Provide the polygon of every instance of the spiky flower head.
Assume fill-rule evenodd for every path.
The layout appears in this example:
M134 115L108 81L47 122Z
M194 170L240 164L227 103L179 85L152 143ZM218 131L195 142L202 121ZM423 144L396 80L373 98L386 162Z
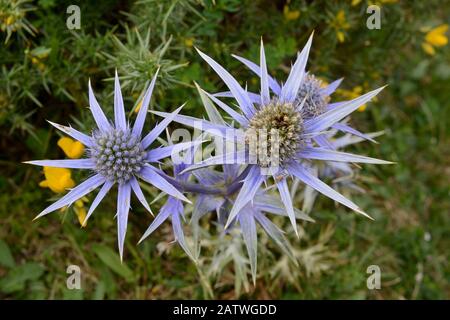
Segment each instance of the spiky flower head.
M95 163L95 170L111 181L115 181L120 183L127 182L133 176L139 173L145 164L146 153L143 149L140 143L140 139L129 130L114 129L108 132L103 132L99 131L93 134L93 146L89 148L89 152Z
M225 155L221 154L197 163L189 168L193 170L210 165L227 164L230 159L235 159L235 163L250 166L248 174L229 214L226 228L238 217L240 211L252 201L263 182L267 180L267 174L272 175L281 198L295 231L298 235L295 213L286 178L292 175L319 192L361 214L368 216L354 203L313 175L304 164L312 160L344 162L376 163L385 164L390 162L342 152L336 151L326 147L329 142L323 133L333 127L338 126L344 131L359 132L347 126L339 126L340 121L378 94L384 88L380 88L350 101L346 101L334 106L328 105L326 111L319 115L304 120L297 137L298 141L306 142L288 157L286 153L282 166L276 170L265 171L260 162L255 164L239 147ZM242 87L236 79L219 64L210 57L202 52L198 51L202 58L212 67L225 83L230 91L230 96L236 100L241 112L237 112L216 97L208 94L209 98L228 114L244 130L249 128L253 119L259 124L261 119L267 120L272 119L273 113L268 116L261 117L260 112L268 106L270 110L277 107L270 106L273 100L279 101L281 108L289 110L294 106L298 105L297 111L301 114L304 103L298 103L299 92L306 75L305 69L312 41L312 34L303 49L299 54L286 81L281 85L268 74L264 49L261 41L260 60L260 66L243 58L238 58L254 72L260 76L261 84L261 89L259 94L250 93ZM239 146L246 143L246 138L241 131L222 124L218 125L207 121L184 116L175 116L174 121L207 131L212 129L228 143L233 143ZM323 90L325 94L333 91L340 81L339 79ZM266 122L261 126L269 128L274 126ZM293 132L284 127L285 133ZM167 118L168 114L158 113ZM293 125L288 120L287 125Z
M319 116L325 112L327 108L329 97L323 93L322 86L322 81L318 79L313 75L307 74L304 79L299 89L296 100L295 99L295 104L300 105L305 99L304 105L302 109L302 116L306 119Z
M287 161L295 156L296 153L304 142L301 138L301 133L303 129L303 119L301 113L297 111L297 106L291 103L283 103L273 98L268 104L261 107L249 121L249 125L245 132L247 142L250 146L249 151L254 153L260 166L265 167L273 166L275 162L282 165Z
M82 159L29 161L28 163L41 166L83 169L90 169L93 175L70 191L64 196L41 212L36 218L43 216L62 207L70 205L87 194L101 186L100 190L93 201L85 219L86 221L114 184L118 184L117 213L118 243L120 257L122 258L124 242L126 233L131 194L132 190L145 208L151 212L150 207L146 200L139 184L138 179L144 180L174 198L189 202L185 196L164 178L160 171L151 164L169 156L175 148L179 151L192 146L188 143L153 149L149 149L150 145L154 142L181 109L181 107L157 125L143 138L141 136L149 104L156 81L157 73L154 77L144 96L142 106L132 127L126 122L123 100L118 76L116 71L115 80L114 103L114 124L108 120L99 105L89 84L89 99L90 109L97 125L91 136L87 135L72 128L52 123L57 128L80 142L87 147L87 158Z

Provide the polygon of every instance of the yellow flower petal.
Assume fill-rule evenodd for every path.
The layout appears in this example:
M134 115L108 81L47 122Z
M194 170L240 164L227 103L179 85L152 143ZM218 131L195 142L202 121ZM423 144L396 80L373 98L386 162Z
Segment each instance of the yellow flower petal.
M434 55L435 54L435 50L434 50L433 46L425 42L421 44L422 48L426 53L430 55Z
M48 181L46 180L44 180L40 182L39 185L39 186L44 188L49 187Z
M5 19L5 24L8 26L14 23L15 22L15 18L12 16L8 16L6 20Z
M439 47L446 45L448 43L448 39L446 35L444 34L446 33L448 29L448 24L444 24L434 28L427 33L425 37L425 41L429 43L431 45Z
M285 5L283 9L283 12L285 20L290 21L298 19L300 15L300 11L298 10L294 10L292 11L290 10L288 5Z
M362 92L363 91L363 87L358 85L359 86L355 86L352 91L353 91L354 95L355 98L359 96Z
M57 145L63 150L67 157L74 159L80 158L83 155L84 151L84 145L80 142L67 137L63 137L58 140Z
M434 46L441 47L441 46L445 46L448 42L448 38L444 35L437 34L433 33L428 33L425 38L426 42Z
M193 47L194 43L194 39L192 38L187 38L184 40L184 44L188 47Z
M140 109L142 106L142 104L143 100L141 99L134 111L136 113L138 113Z
M78 220L82 228L86 227L87 222L85 222L85 220L87 213L86 209L84 206L80 207L75 206L74 209L75 212L77 216Z
M46 179L38 184L42 187L46 187L50 188L53 192L57 193L61 193L65 191L69 188L74 188L75 184L71 177L71 170L64 168L60 168L50 167L44 166L44 174Z
M339 31L337 33L337 38L340 43L343 43L345 40L345 36L343 32Z
M449 27L449 25L447 24L443 24L441 25L440 25L434 28L429 32L431 33L435 33L443 35L446 33Z
M361 112L365 111L367 106L366 105L366 104L362 105L357 109L360 113Z
M84 207L84 203L82 199L78 199L80 200L75 201L75 206L79 208L80 208Z
M336 15L336 20L340 23L346 22L345 21L345 11L341 9L341 10L338 11Z

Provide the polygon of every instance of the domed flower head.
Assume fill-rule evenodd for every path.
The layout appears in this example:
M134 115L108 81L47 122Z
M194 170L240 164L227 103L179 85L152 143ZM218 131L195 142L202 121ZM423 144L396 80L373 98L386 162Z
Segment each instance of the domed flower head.
M231 162L250 166L249 172L231 210L226 226L231 224L242 208L252 201L261 185L269 175L273 177L283 203L296 233L295 213L287 182L287 176L293 176L319 192L361 214L368 216L354 203L323 182L311 173L306 165L311 160L346 162L375 163L381 164L390 162L337 151L325 147L327 142L323 134L333 126L378 94L383 88L376 89L355 99L331 106L327 105L327 110L319 115L307 118L303 116L303 108L306 102L306 97L300 102L298 98L299 91L306 75L305 68L312 41L312 34L307 43L295 62L285 83L280 86L268 74L263 44L261 43L259 72L261 83L260 94L255 96L243 89L236 79L214 60L199 50L201 56L216 72L226 84L239 107L238 112L212 95L207 95L239 125L240 130L228 126L215 124L208 121L180 115L174 116L174 121L206 131L213 131L227 141L235 143L236 149L205 160L190 167L191 170L210 165L221 165ZM156 113L167 118L170 114ZM273 89L278 85L280 90Z
M298 91L296 99L297 104L303 104L301 111L301 116L304 120L319 116L327 111L340 106L346 101L340 102L330 103L331 96L336 90L342 82L343 78L334 81L327 85L322 81L310 73L306 73ZM377 143L373 138L378 137L380 133L365 134L353 128L347 124L348 118L347 118L332 125L327 133L315 136L311 139L320 146L327 149L334 150L341 149L348 145L360 142L365 140ZM352 190L362 192L364 191L353 182L355 175L353 166L349 163L330 161L312 161L308 167L311 173L320 178L332 179L334 189L347 191ZM303 194L303 212L307 213L311 212L317 193L316 190L306 185ZM261 70L260 66L253 62L237 55L232 56L241 62L257 75L261 75ZM277 94L281 94L281 87L280 82L268 75L270 89ZM259 94L249 93L254 104L261 104L261 99ZM213 94L217 97L232 97L231 91ZM299 180L295 177L293 188L291 194L294 194L299 185ZM346 133L346 135L341 137L336 138L337 133ZM366 105L361 105L358 110L359 110Z
M118 184L117 213L118 243L120 257L122 258L132 191L145 208L151 212L150 208L139 185L138 179L144 180L174 198L189 202L185 196L164 178L152 164L170 155L174 146L149 149L151 145L179 112L181 107L175 111L152 129L148 134L142 137L142 132L149 104L156 81L157 73L153 78L144 96L142 106L132 127L126 120L123 100L118 76L116 71L115 78L114 101L114 123L108 120L97 102L89 81L89 105L97 126L89 136L70 127L49 122L55 127L83 144L86 148L86 158L81 159L47 160L29 161L28 163L36 165L76 169L86 169L91 171L92 175L82 183L72 189L68 193L41 212L36 218L41 217L62 207L70 205L95 189L100 188L87 213L86 220L90 217L98 205L114 185ZM188 143L177 148L190 147Z

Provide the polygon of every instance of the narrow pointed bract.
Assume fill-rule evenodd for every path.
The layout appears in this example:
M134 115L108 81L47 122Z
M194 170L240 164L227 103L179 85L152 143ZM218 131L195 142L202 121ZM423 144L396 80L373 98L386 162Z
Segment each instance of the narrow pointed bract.
M116 219L117 217L118 239L118 243L120 259L123 260L123 250L127 228L128 218L129 211L130 207L131 187L129 182L119 184L118 190L117 207L117 212Z
M261 105L265 105L269 103L270 102L269 83L268 74L265 55L263 44L263 42L261 39L260 57L261 73L260 71L261 85Z
M151 212L150 207L138 183L138 179L143 179L162 191L183 201L190 202L183 194L152 169L151 162L155 162L169 156L172 152L158 153L158 149L148 150L148 148L166 128L181 109L180 108L164 120L142 139L142 131L156 81L157 73L153 78L145 94L143 104L131 129L125 117L125 109L118 75L116 70L114 85L114 121L110 122L105 116L96 99L90 83L88 85L90 109L94 118L97 128L93 130L91 137L70 127L63 126L49 121L55 127L79 141L87 147L87 158L81 159L47 160L29 161L28 163L36 165L90 170L94 175L71 190L60 199L41 212L37 218L63 207L69 205L94 190L100 187L99 192L94 199L84 220L87 221L104 198L114 185L118 184L117 213L117 225L119 254L122 260L130 206L130 199L132 190L145 208ZM187 146L181 145L179 149L183 151Z
M334 147L325 134L329 130L338 130L371 140L371 138L345 124L339 122L377 95L384 87L372 91L352 100L337 104L328 104L329 97L336 89L343 79L338 79L323 89L319 86L320 82L307 73L305 69L312 43L312 33L298 56L285 83L281 85L267 73L266 59L262 42L260 53L260 66L244 58L234 56L259 76L261 81L260 94L254 94L242 89L236 79L226 70L210 57L199 51L200 56L211 66L227 85L230 91L219 95L211 95L201 90L202 100L211 109L209 102L205 102L205 96L236 120L245 135L234 135L235 143L247 146L244 151L235 151L228 154L215 156L193 165L185 170L195 170L215 165L226 165L228 159L235 159L239 152L244 152L235 163L245 165L251 168L244 182L244 186L238 194L228 217L225 227L229 227L242 208L253 200L262 182L267 181L267 171L271 173L277 185L283 203L293 226L296 231L293 203L288 192L286 177L291 176L299 179L305 184L355 211L369 217L357 205L309 173L305 163L312 161L318 161L352 163L353 162L379 164L389 164L390 162L352 154L334 150ZM281 138L279 151L275 158L271 158L271 154L266 154L270 159L262 160L257 153L253 155L248 132L276 130ZM223 123L215 124L204 122L207 128L199 124L201 120L183 116L176 116L173 121L207 131L217 131L225 138ZM234 98L241 112L234 110L225 103L218 99L219 96ZM273 91L273 97L269 92L269 88ZM311 94L306 90L315 90ZM257 159L256 163L251 160ZM168 115L159 114L164 117Z
M282 87L280 96L280 100L284 102L292 102L296 97L304 76L305 74L306 61L307 62L312 42L313 34L311 34L305 46L299 55L291 70L286 82Z
M111 129L111 125L106 117L97 101L92 88L91 86L91 82L90 79L88 83L89 95L89 101L90 109L98 128L101 130L106 131Z
M114 106L115 124L115 128L118 129L125 130L127 126L126 120L123 100L121 90L118 74L116 69L115 73L114 90Z
M317 195L322 195L351 210L372 219L363 209L353 202L343 186L361 190L355 182L356 164L391 164L392 162L346 152L343 148L352 144L367 141L378 144L374 139L382 133L364 133L350 126L350 115L360 107L369 103L384 87L373 90L349 101L331 102L331 96L342 82L342 78L328 83L307 70L308 60L312 47L313 34L311 34L293 63L286 79L279 81L268 71L266 52L261 38L258 64L238 56L234 56L261 79L254 92L248 91L246 81L238 80L208 54L196 49L199 55L221 78L228 91L208 93L195 83L206 113L202 119L180 114L184 104L172 112L153 111L152 95L157 85L159 68L145 90L135 119L127 119L119 77L115 70L113 101L114 117L108 119L97 101L89 79L88 86L89 107L96 126L87 135L71 127L49 122L54 127L76 140L85 156L80 159L67 155L72 159L26 161L37 166L88 170L89 176L77 185L73 181L60 187L59 192L73 186L63 196L38 214L37 218L72 204L92 191L96 193L88 210L78 219L85 224L108 194L116 199L116 210L110 214L117 220L117 243L120 260L124 258L124 251L131 205L131 195L135 195L140 204L153 216L139 242L143 241L164 224L171 223L171 242L176 243L197 266L202 265L198 260L203 243L201 239L204 220L214 218L212 230L217 230L221 239L234 250L240 246L242 251L227 260L241 260L234 265L235 272L247 277L251 274L254 285L258 276L258 247L265 234L297 265L298 261L285 235L286 231L293 233L299 238L304 230L297 220L316 222L310 214ZM172 144L168 127L173 122L202 131L193 141ZM154 113L161 121L150 126L145 122L148 111ZM149 186L161 192L153 199L147 199L145 193ZM150 206L161 199L165 201L154 216ZM303 207L297 207L296 196L297 189L302 190ZM201 144L213 141L205 150L199 150ZM169 138L166 143L160 136L165 130ZM285 221L283 229L276 225L279 221ZM185 226L191 224L191 232L186 232ZM164 160L170 156L170 168ZM144 132L146 125L151 128L149 132Z

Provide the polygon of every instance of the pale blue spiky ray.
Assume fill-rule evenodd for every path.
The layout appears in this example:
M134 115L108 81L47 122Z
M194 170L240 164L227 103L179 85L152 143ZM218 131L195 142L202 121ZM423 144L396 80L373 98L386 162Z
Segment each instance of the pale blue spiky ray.
M186 220L184 213L184 203L179 199L170 195L169 196L165 204L161 207L160 211L153 221L149 226L139 241L139 243L146 239L150 235L167 220L170 218L175 239L175 240L192 260L197 264L197 257L193 253L187 242L184 234L182 222ZM214 192L202 186L192 184L188 182L191 173L180 174L187 166L193 162L195 152L203 141L199 139L189 144L189 148L183 148L187 149L185 154L179 159L174 159L175 152L179 150L171 150L174 178L170 177L160 170L159 173L165 178L175 187L180 190L187 192ZM169 147L173 146L169 138ZM180 156L177 152L178 158Z
M205 92L208 97L212 100L238 124L244 129L248 127L249 121L261 107L274 98L283 103L294 103L299 89L305 75L305 68L312 41L312 34L307 43L298 56L285 83L270 97L269 83L273 83L268 76L264 50L262 42L260 53L260 66L261 89L259 97L260 103L255 105L251 95L241 87L237 80L227 71L214 60L199 50L197 50L203 59L212 67L225 83L239 106L240 112L234 110L215 97ZM281 176L278 172L274 177L281 197L296 233L295 214L287 183L286 176L294 176L317 191L359 213L370 218L367 214L351 201L310 173L304 164L304 160L321 160L326 161L387 164L392 162L336 151L326 148L326 141L322 141L317 148L310 142L307 147L301 148L293 159L285 164ZM306 141L311 141L311 137L318 137L319 141L322 134L378 94L384 87L367 93L355 99L330 106L326 112L316 117L306 120L303 124L303 131L300 137ZM221 155L210 158L190 167L190 170L212 165L220 165L228 163L230 158L240 164L247 164L252 167L236 200L227 222L227 227L235 219L240 210L252 200L266 177L262 174L258 165L248 163L248 157L240 155L244 151L238 151L228 155ZM217 124L187 116L177 115L173 120L182 124L206 131L211 131L224 139L230 139L230 131L233 132L232 141L238 141L242 146L244 137L242 130L233 129L230 125ZM155 112L164 117L169 117L167 113ZM299 112L303 105L299 105Z
M194 175L199 185L210 192L198 192L194 205L191 222L194 240L194 248L195 256L198 257L200 253L199 233L200 229L199 220L209 213L217 213L217 224L223 228L230 213L230 209L239 193L251 167L245 167L235 164L224 164L222 173L211 168L199 169L178 175L182 177L189 173ZM283 233L265 214L273 214L287 217L287 213L279 199L268 194L265 189L260 188L252 202L248 204L239 211L235 220L239 223L234 223L226 229L221 229L227 234L233 229L239 228L248 256L253 281L256 281L257 263L257 242L256 225L259 224L265 232L293 261L297 263L291 251L290 246ZM214 105L201 89L197 87L209 118L214 123L224 125L225 121ZM313 222L311 218L295 208L295 218ZM181 173L187 165L184 165L176 170ZM193 188L189 186L186 191Z
M143 165L139 172L133 173L127 181L116 181L110 177L99 173L96 168L96 158L90 157L84 159L70 160L46 160L28 161L27 163L40 166L46 166L76 169L87 169L92 171L93 175L77 186L72 189L65 195L45 209L34 219L36 219L65 206L69 206L78 199L100 187L100 190L89 208L85 221L89 218L100 203L116 182L118 186L117 209L118 247L121 260L123 256L123 251L130 205L130 199L132 191L144 207L151 213L150 206L146 200L138 181L139 178L171 196L182 201L191 202L161 175L156 167L151 164L169 156L174 146L151 149L149 147L180 111L182 107L177 109L157 125L146 135L142 139L142 131L158 73L154 76L144 96L141 108L132 127L126 120L123 100L118 75L116 70L114 89L114 122L110 122L106 117L96 99L89 80L89 106L97 126L96 133L112 134L120 130L140 139L139 147L145 150L146 157L142 161ZM94 134L90 136L80 132L75 129L50 122L55 127L83 144L90 150L96 145ZM187 143L177 146L182 149L189 148L192 144Z
M326 161L319 167L316 162L311 162L308 168L315 177L323 179L324 178L331 179L333 187L337 190L349 190L361 193L366 192L354 182L355 174L354 168L348 163L342 162ZM341 149L353 144L359 143L368 139L349 134L334 139L334 137L338 130L335 130L326 136L333 150ZM302 211L306 213L311 213L312 209L317 196L317 191L305 184L302 195L303 201ZM301 182L295 178L291 188L291 197L295 194ZM371 140L383 134L385 132L381 131L366 134Z
M264 189L260 188L251 203L249 203L238 212L236 220L239 223L234 223L222 231L229 233L233 229L238 228L242 236L247 252L249 259L253 281L256 281L257 265L257 238L256 225L259 224L262 228L277 245L291 258L294 263L298 263L291 252L291 248L281 229L272 222L265 214L270 214L287 217L287 214L281 201L275 197L266 193ZM195 248L195 256L198 257L200 252L199 241L199 220L209 213L216 213L218 218L217 224L222 226L221 221L225 222L230 213L228 204L233 205L234 199L241 189L243 184L243 180L248 175L248 170L240 171L238 165L234 165L234 170L229 170L228 175L218 171L207 168L191 171L197 179L199 184L209 189L222 190L217 193L198 194L194 203L194 207L191 219ZM314 220L299 210L295 209L295 217L304 221L314 222ZM229 174L233 171L233 175Z
M254 73L260 77L263 71L267 74L267 84L270 90L278 97L281 93L281 89L282 87L278 81L267 73L267 71L261 69L261 67L255 63L243 57L232 54L232 56L242 63ZM351 134L372 142L377 144L377 142L367 135L351 127L343 122L337 122L331 126L332 129L336 129L342 132ZM331 96L341 84L343 80L343 77L332 82L325 87L320 89L319 92L324 98ZM259 105L262 101L261 95L256 93L247 92L253 103ZM323 147L328 147L328 141L324 140L323 135L319 135L317 139L316 135L313 139L317 144ZM328 103L327 111L340 106L348 101L340 101L342 102ZM225 92L220 92L213 95L216 97L233 97L232 91L227 91ZM263 46L262 41L261 42L261 46ZM264 87L268 87L265 84ZM265 94L268 95L267 91Z
M229 232L234 228L239 228L248 254L251 270L253 282L256 282L257 266L257 230L256 225L259 224L267 235L280 247L282 251L290 257L294 263L297 263L290 246L281 229L270 220L265 214L270 214L287 217L287 213L282 202L275 197L266 193L261 187L257 192L253 200L240 209L236 216L237 223L233 223L224 231ZM238 187L231 190L224 190L224 192L219 194L210 194L198 195L195 203L191 222L193 227L194 241L196 245L196 254L199 254L198 238L199 224L200 219L210 212L217 212L219 225L222 217L226 219L230 213L228 204L234 205L235 201L233 199L242 189L242 180L245 175L241 173L231 180L236 183ZM193 171L200 184L213 188L217 188L221 185L225 185L224 173L205 168ZM309 216L294 208L296 219L314 222Z

